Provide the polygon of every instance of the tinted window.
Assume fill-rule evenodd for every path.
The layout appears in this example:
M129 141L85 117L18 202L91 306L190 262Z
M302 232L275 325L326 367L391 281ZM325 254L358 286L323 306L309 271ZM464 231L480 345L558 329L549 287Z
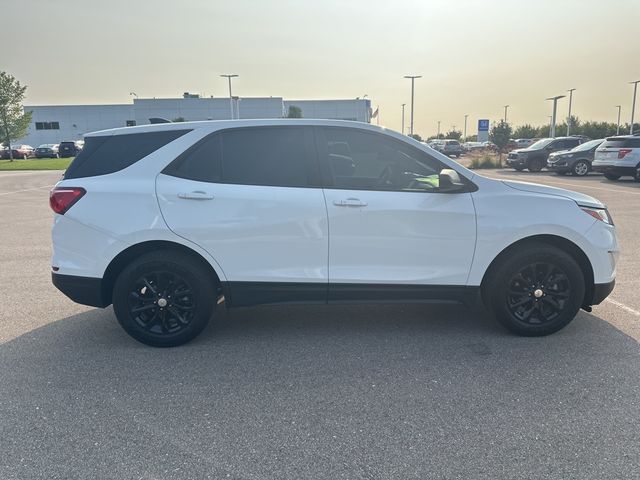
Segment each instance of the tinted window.
M623 137L613 137L605 140L606 141L602 144L601 148L622 148L626 145L627 139Z
M382 135L348 128L324 128L324 136L320 149L325 158L325 166L328 170L327 175L333 186L339 188L376 190L407 191L416 190L420 191L437 189L439 172L442 168L441 164L421 151Z
M640 138L632 138L634 139L630 139L626 140L625 144L625 148L640 148Z
M206 182L217 182L221 181L221 168L222 148L221 134L213 134L200 141L181 155L164 170L163 173L182 178Z
M102 175L116 172L129 166L191 130L170 130L165 131L107 136L87 137L83 150L78 154L65 173L64 178L68 179ZM60 145L60 147L66 146L66 142Z
M306 147L305 132L304 128L288 127L280 128L251 128L226 131L222 133L222 180L226 183L235 183L242 184L298 187L309 186L308 156Z

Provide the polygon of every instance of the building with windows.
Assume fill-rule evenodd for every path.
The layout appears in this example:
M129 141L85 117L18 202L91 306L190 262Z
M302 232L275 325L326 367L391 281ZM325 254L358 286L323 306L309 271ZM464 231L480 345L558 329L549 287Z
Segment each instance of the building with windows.
M196 94L186 92L182 98L137 98L130 104L94 105L25 105L25 110L33 112L32 121L26 137L16 142L28 144L36 147L41 144L82 139L85 133L112 128L149 124L151 118L162 118L172 121L224 120L232 118L250 119L286 117L290 106L295 106L301 109L303 118L336 119L370 122L371 114L370 99L326 100L285 100L281 97L276 97L228 98L201 98Z

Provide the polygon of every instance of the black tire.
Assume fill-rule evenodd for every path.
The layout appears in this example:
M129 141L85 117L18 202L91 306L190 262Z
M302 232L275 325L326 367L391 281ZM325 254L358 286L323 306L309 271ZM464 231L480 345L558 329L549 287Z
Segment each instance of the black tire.
M172 347L181 345L195 338L207 325L216 306L216 286L205 266L196 259L184 253L171 250L161 250L142 255L126 267L117 278L113 292L113 308L119 322L126 332L141 343L156 347Z
M537 158L539 159L532 159L528 162L527 166L529 171L534 173L539 172L542 170L545 165L545 162L541 159Z
M577 176L580 177L585 176L589 173L590 169L590 167L589 163L585 160L578 160L578 161L574 163L573 167L571 172L573 176Z
M622 175L618 175L610 173L604 173L604 177L609 180L614 181L619 180L621 176Z
M542 336L551 334L561 329L571 322L578 312L584 300L585 290L584 276L577 262L568 254L553 246L537 243L530 243L507 252L492 271L483 288L488 306L498 321L510 331L523 336Z
M635 182L640 182L640 166L639 164L636 168L635 173L633 177Z

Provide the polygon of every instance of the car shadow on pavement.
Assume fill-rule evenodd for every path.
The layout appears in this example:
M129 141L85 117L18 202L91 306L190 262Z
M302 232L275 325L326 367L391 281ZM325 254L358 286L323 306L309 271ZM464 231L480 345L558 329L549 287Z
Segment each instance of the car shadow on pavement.
M4 460L0 463L0 478L280 478L424 478L420 472L429 472L435 478L494 478L497 471L502 477L569 478L612 478L631 474L639 457L638 343L596 316L582 312L565 330L544 338L523 338L506 333L482 312L455 305L382 305L374 306L280 306L247 308L224 312L192 343L174 349L156 349L137 343L121 330L110 309L89 311L54 322L0 345L0 397Z

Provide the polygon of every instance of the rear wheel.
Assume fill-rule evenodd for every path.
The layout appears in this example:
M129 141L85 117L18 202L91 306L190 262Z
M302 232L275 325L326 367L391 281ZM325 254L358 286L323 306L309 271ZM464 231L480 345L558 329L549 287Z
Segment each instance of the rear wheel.
M533 159L528 162L528 170L531 172L540 172L544 166L544 163L542 159Z
M191 256L171 250L162 250L143 255L127 266L117 278L113 292L113 306L117 319L126 332L140 342L157 347L171 347L181 345L195 338L206 326L215 308L216 287L205 266Z
M583 303L585 291L584 278L580 267L573 258L558 248L548 245L531 243L506 254L483 287L490 307L498 321L509 330L520 335L529 336L544 336L555 332L566 326L575 316Z
M604 177L609 180L615 181L618 180L622 176L610 173L604 173Z
M634 176L634 181L639 182L640 182L640 166L639 164L636 168Z
M578 160L573 166L572 170L572 174L575 176L584 176L588 174L590 168L588 162L584 160Z

